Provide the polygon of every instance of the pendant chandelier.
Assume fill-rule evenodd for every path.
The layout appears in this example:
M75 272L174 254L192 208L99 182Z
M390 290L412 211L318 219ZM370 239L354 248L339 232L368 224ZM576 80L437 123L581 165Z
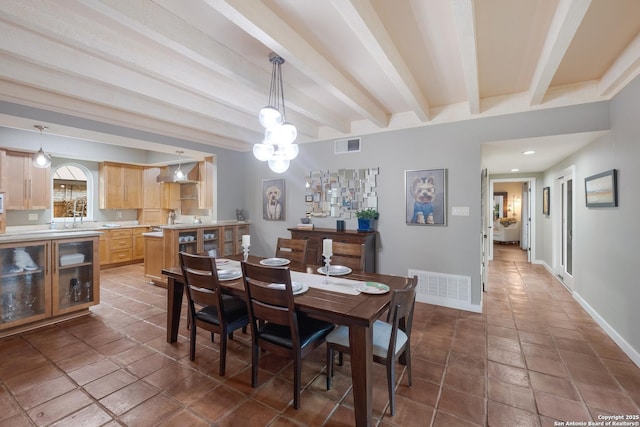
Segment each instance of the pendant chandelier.
M40 131L41 136L40 149L32 155L32 162L35 167L40 168L48 168L51 164L51 159L50 155L43 150L42 145L42 133L44 129L47 129L47 127L42 125L34 125L34 127Z
M179 150L175 152L179 155L178 162L178 167L174 172L174 180L177 181L182 181L186 179L186 175L184 173L181 168L182 156L184 152L184 151Z
M272 70L268 104L259 111L259 121L265 129L265 137L262 143L254 144L253 153L256 158L261 161L267 161L271 170L277 173L284 173L289 167L290 161L298 155L299 150L298 145L293 143L297 136L297 130L293 124L287 122L284 101L283 84L281 66L286 60L272 52L268 57L272 65Z

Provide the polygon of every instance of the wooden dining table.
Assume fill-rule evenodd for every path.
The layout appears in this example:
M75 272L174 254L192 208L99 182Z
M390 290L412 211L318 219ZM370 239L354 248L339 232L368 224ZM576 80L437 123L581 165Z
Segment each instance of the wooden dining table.
M308 291L295 297L296 309L313 317L349 327L351 365L355 419L355 426L370 426L372 422L372 388L373 384L372 373L372 327L375 321L385 313L390 302L390 293L380 294L366 294L352 295L311 287ZM171 343L177 341L179 324L184 291L184 281L179 267L163 268L162 272L168 279L167 320L167 342ZM392 289L400 289L408 285L409 277L386 275L375 273L352 273L343 277L347 279L359 281L371 281L386 284ZM243 279L220 282L224 291L245 298ZM294 271L316 274L318 266L290 263L289 268ZM249 255L248 262L259 263L263 258ZM230 259L241 260L242 256L230 257Z

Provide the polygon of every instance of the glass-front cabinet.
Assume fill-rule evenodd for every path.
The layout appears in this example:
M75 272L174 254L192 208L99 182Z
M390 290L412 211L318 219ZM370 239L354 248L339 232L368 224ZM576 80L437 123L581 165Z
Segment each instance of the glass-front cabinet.
M0 243L0 331L41 321L57 316L85 309L99 303L99 278L98 235L82 237Z
M220 230L219 228L210 228L212 229L204 228L202 236L203 252L207 253L211 256L218 257L218 252L220 248L219 240L220 236L219 234Z
M50 242L19 243L0 245L0 330L44 319L51 316L51 295L49 263Z
M74 239L54 242L53 295L53 315L63 314L96 304L99 299L99 257L94 239Z

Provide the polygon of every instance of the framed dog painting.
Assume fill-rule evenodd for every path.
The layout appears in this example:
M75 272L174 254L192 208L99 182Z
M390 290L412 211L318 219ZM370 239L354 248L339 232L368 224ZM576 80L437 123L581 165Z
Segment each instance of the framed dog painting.
M422 225L447 226L447 202L446 198L447 192L447 169L427 169L425 170L411 170L405 171L405 189L406 225Z
M263 219L268 220L285 220L286 205L285 186L285 179L273 179L271 180L263 180L262 183L263 205Z

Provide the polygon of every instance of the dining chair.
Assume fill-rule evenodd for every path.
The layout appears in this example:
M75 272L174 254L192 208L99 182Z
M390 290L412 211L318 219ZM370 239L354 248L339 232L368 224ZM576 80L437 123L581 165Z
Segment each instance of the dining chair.
M386 366L388 391L390 404L390 410L392 417L395 412L395 364L401 357L407 368L408 385L412 386L410 339L417 284L417 277L413 276L405 288L393 290L391 296L391 300L386 321L378 320L373 324L373 361ZM343 365L343 353L349 353L350 348L349 339L349 329L344 326L339 326L326 337L327 347L327 391L331 386L331 381L334 371L334 350L339 352L339 365Z
M323 343L328 333L334 328L333 324L306 316L299 313L295 310L293 291L289 268L283 267L270 267L242 262L242 268L250 322L252 330L252 387L256 387L258 383L259 349L266 350L274 354L293 360L294 378L293 390L294 394L294 408L298 409L300 404L301 384L301 369L302 359Z
M285 258L293 262L296 262L302 264L306 264L306 257L308 240L298 239L278 238L275 256L279 258Z
M355 271L360 272L364 271L365 261L365 249L363 244L332 241L332 250L333 254L331 258L331 265L340 265L348 267Z
M220 336L220 348L219 375L224 377L226 361L227 338L233 339L233 331L241 329L246 333L246 326L250 323L246 303L242 299L222 293L220 288L215 259L207 255L190 254L185 252L180 252L179 256L187 297L189 322L190 326L190 360L195 360L196 334L197 326L210 331L212 343L217 332Z

